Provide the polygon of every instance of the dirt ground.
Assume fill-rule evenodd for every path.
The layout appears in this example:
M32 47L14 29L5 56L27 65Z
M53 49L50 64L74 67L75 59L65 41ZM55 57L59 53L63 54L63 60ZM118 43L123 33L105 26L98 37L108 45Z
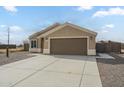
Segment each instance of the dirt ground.
M102 83L103 86L106 87L124 87L124 57L121 57L117 54L109 54L115 58L116 59L101 59L97 58L97 63L99 70Z
M19 48L9 49L10 52L19 52L24 51L24 48L22 47L17 47ZM6 49L0 49L0 53L6 53Z
M35 56L33 55L32 55L28 52L13 52L11 53L10 54L9 58L7 58L5 53L0 53L0 66L6 64L11 63L16 61L21 60Z

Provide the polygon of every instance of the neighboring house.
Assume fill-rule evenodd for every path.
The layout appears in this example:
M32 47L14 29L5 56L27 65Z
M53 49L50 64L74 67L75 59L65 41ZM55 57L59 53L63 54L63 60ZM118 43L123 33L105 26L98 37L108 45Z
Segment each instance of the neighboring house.
M96 48L95 50L96 44L96 37L97 33L92 31L85 28L80 27L76 25L69 23L65 22L67 23L61 24L57 23L52 25L45 29L39 32L35 33L29 37L30 42L30 46L29 51L32 52L39 52L45 54L65 54L82 55L96 55Z

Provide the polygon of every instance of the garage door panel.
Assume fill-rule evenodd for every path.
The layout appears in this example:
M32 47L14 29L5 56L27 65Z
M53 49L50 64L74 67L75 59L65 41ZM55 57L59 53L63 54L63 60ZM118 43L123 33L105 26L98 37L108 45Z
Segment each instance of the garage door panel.
M59 38L55 39L51 39L50 42L50 53L53 54L79 54L80 55L81 54L86 55L87 53L87 39L85 38Z

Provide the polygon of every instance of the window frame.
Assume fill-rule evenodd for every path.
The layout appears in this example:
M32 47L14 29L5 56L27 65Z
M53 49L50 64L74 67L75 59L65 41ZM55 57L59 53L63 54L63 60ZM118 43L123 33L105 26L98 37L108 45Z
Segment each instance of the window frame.
M31 44L31 48L37 48L37 40L35 39L30 41L32 42L29 44Z

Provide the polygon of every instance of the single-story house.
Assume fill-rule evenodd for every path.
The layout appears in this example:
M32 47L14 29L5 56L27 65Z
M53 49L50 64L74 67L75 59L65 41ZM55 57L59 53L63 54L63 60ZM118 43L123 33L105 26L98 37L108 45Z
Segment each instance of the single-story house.
M29 37L30 43L29 51L32 52L39 52L45 54L63 54L84 55L96 55L96 48L95 50L96 44L96 37L97 33L88 29L81 27L67 22L63 24L57 23L56 23L39 32L34 33L34 34Z

